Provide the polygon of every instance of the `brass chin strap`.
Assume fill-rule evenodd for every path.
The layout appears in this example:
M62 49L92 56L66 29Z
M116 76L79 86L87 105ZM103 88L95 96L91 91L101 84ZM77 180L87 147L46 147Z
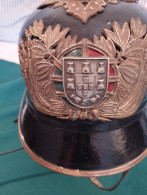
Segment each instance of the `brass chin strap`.
M97 186L99 188L103 190L110 191L111 191L117 188L122 181L128 173L130 171L128 170L124 172L123 173L119 181L113 186L109 188L105 188L98 179L97 177L91 177L89 178L91 182Z

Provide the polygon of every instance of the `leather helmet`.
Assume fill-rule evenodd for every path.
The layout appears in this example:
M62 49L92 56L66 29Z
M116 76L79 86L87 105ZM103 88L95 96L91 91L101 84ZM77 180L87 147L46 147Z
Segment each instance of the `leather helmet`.
M28 18L24 25L20 34L19 53L22 74L26 83L26 88L21 104L19 116L19 130L20 138L24 147L31 157L40 164L54 171L72 176L89 177L93 183L102 189L105 189L95 177L111 175L123 172L122 179L130 169L141 161L147 155L147 111L146 107L147 67L147 11L135 0L67 0L47 0ZM117 184L108 190L114 189L118 184Z

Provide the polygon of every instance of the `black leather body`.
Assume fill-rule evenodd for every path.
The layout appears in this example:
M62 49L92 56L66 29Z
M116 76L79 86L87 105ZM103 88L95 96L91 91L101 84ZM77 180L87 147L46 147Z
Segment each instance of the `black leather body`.
M110 169L124 164L132 160L137 157L146 149L147 145L147 106L142 106L138 112L131 117L123 119L115 120L109 122L105 122L97 121L99 122L82 121L78 120L73 122L69 120L65 120L59 119L45 115L37 111L29 99L27 92L26 91L21 109L20 125L22 134L26 143L31 150L38 156L49 162L62 167L71 169L88 170L94 171L95 170L99 170ZM146 97L143 102L146 103Z
M43 159L56 165L71 169L88 170L101 170L113 168L124 164L139 156L147 147L147 119L146 98L145 98L141 108L131 117L107 122L97 121L99 122L82 121L78 120L73 122L68 120L63 120L44 115L36 110L29 99L26 92L23 101L20 114L20 123L22 134L27 145L35 154ZM56 24L60 24L62 28L70 27L70 35L74 36L77 35L79 40L86 38L92 40L94 34L100 37L103 33L103 28L112 29L113 22L116 21L121 25L125 22L130 22L132 17L136 18L139 17L145 25L147 22L147 13L142 6L137 3L130 3L119 1L118 5L108 4L104 12L100 13L89 19L86 25L71 15L67 15L63 7L55 9L51 6L45 7L34 12L25 23L20 34L20 37L25 39L24 29L32 25L34 20L38 20L42 19L45 23L46 28L50 25L55 26Z
M146 23L147 25L147 12L144 7L137 3L129 3L121 1L118 0L118 5L108 4L104 11L104 12L96 14L96 15L90 18L86 24L86 25L80 20L71 15L67 15L65 9L61 7L54 9L53 6L48 6L42 9L40 9L36 11L32 14L30 16L23 25L20 35L21 38L25 38L25 28L27 28L31 25L33 25L34 20L38 20L38 22L41 18L43 20L45 24L45 28L46 28L50 25L55 26L56 24L60 24L62 29L63 28L70 28L70 34L73 38L73 36L78 36L78 40L80 40L83 38L87 38L92 41L94 34L98 36L99 37L104 34L103 33L103 29L112 29L113 22L116 21L122 26L125 22L129 23L132 17L136 18L139 17L145 25Z

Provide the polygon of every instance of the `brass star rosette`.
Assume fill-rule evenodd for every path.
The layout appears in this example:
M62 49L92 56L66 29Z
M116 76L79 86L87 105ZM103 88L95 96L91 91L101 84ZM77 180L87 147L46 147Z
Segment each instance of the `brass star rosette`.
M42 4L38 7L41 8L48 5L53 5L54 3L54 8L56 8L64 6L65 9L67 14L70 14L83 21L83 23L86 23L88 20L90 18L98 13L102 13L107 5L108 4L112 4L117 5L118 1L119 0L47 0ZM139 0L123 0L121 1L130 2L136 2Z

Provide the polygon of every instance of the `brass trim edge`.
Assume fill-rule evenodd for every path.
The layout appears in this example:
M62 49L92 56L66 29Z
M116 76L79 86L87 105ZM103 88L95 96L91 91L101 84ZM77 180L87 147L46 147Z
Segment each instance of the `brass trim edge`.
M115 168L98 171L85 171L75 170L64 168L48 162L40 157L37 156L27 145L23 136L21 132L20 123L20 112L19 110L18 126L19 136L22 144L24 148L33 160L34 160L41 165L53 171L63 174L71 176L80 177L97 177L108 176L118 174L122 172L126 171L132 168L139 163L146 157L147 153L147 149L140 155L136 158L129 162ZM21 111L21 108L20 109Z

